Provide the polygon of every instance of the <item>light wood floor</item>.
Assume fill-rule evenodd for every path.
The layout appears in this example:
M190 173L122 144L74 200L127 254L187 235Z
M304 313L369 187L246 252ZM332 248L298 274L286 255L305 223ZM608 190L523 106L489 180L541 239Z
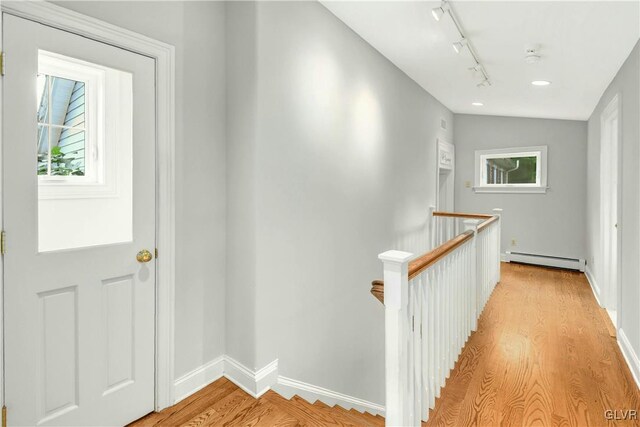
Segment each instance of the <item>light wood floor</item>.
M634 409L640 411L640 394L615 340L611 335L584 275L580 273L514 264L502 264L502 282L497 286L480 319L478 330L468 341L430 417L429 426L579 426L638 425L638 421L608 422L604 416L605 409L620 410Z
M640 394L594 298L583 274L514 264L502 264L502 281L496 288L479 321L478 331L471 336L435 407L431 412L428 426L639 426L639 421L607 421L604 416L605 410L640 410ZM159 413L152 414L136 422L133 426L289 426L304 425L313 426L336 425L370 426L383 425L383 418L324 405L320 402L310 403L299 397L287 400L272 391L255 400L224 377L178 404Z
M254 399L227 379L222 378L195 394L177 404L158 413L151 414L131 424L130 427L171 426L283 426L310 426L317 427L330 425L349 426L384 426L384 418L352 410L347 410L338 406L330 407L318 401L312 404L295 395L290 401L270 390L258 399Z

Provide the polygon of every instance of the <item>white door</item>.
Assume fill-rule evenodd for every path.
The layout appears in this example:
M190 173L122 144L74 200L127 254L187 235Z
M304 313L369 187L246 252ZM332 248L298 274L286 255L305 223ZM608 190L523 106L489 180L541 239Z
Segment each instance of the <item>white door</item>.
M618 99L617 95L603 111L601 118L601 213L603 276L604 282L603 286L604 294L603 303L614 323L617 324L619 268L618 258L619 236L619 124Z
M6 405L9 425L123 425L154 410L154 352L155 262L152 256L155 245L155 64L152 59L11 15L3 14L3 48L6 54L3 102L3 183L4 227L7 237L4 271Z

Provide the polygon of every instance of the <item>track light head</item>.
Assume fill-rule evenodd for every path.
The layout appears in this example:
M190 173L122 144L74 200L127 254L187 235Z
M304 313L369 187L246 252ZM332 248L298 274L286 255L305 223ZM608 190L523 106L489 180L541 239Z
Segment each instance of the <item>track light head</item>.
M478 63L474 66L469 68L468 70L471 71L472 75L476 77L480 77L484 78L484 77L486 74L484 69L482 65Z
M468 43L466 39L464 38L463 37L460 41L456 42L453 43L453 48L455 52L459 54Z
M440 21L441 19L447 11L449 7L445 4L447 3L443 1L441 5L441 6L432 9L431 14L432 12L432 16L435 21Z

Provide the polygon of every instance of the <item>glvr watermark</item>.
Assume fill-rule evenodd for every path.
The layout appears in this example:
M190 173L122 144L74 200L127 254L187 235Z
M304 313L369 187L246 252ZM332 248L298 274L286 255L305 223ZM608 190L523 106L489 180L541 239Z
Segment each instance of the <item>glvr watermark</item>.
M620 421L629 420L638 420L638 410L634 409L621 410L615 409L617 410L605 410L604 415L605 419L610 420Z

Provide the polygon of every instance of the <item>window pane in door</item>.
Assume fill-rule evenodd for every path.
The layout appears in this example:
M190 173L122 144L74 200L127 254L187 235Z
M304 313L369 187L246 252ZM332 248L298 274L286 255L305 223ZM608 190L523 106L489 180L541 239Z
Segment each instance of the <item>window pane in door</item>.
M85 119L85 82L44 74L39 74L37 78L38 102L37 120L39 124L38 143L38 176L84 176L86 172L85 154L86 150Z
M77 130L70 128L54 128L51 129L51 134L56 144L52 146L50 156L51 165L50 176L84 176L85 172L85 132L81 130Z
M50 124L58 126L72 126L72 122L79 116L84 119L84 83L68 79L52 76L47 76L50 102ZM83 125L85 120L82 120Z
M79 127L84 128L85 119L85 86L84 82L71 80L58 77L48 76L50 91L51 124L56 126L73 127Z
M37 157L37 175L41 175L44 176L49 175L49 127L44 125L38 125Z
M525 157L491 158L487 160L486 166L487 170L487 184L536 184L537 172L537 156L527 156Z

